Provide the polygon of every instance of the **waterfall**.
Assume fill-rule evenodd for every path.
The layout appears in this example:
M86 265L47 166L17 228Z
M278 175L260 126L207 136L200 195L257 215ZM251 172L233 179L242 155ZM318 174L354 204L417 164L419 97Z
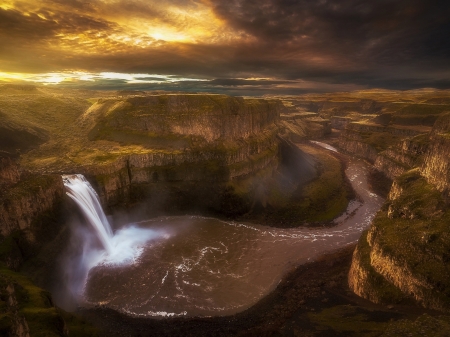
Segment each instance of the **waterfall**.
M72 175L62 175L63 182L66 188L66 194L78 205L86 219L92 226L95 231L98 238L102 244L105 250L110 254L113 250L113 245L112 243L113 235L111 227L106 217L100 204L98 195L90 184L82 174L74 174Z

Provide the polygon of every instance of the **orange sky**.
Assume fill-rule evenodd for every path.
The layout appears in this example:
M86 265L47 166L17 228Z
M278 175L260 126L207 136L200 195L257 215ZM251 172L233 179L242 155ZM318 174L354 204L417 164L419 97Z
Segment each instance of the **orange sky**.
M448 33L449 29L449 4L439 0L430 1L384 0L376 2L365 0L320 1L294 0L162 0L158 1L144 0L3 0L0 5L0 81L6 82L24 80L31 82L86 86L94 85L115 88L124 85L152 85L148 88L167 88L162 83L177 89L195 90L199 85L217 89L238 88L273 89L288 92L319 89L330 90L354 89L369 87L427 86L446 87L450 82Z

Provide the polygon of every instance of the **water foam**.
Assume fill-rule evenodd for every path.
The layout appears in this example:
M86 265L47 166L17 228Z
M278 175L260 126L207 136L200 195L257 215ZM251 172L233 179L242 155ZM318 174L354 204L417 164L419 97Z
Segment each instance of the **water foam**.
M137 264L145 246L148 246L149 241L159 238L170 238L169 234L161 230L156 230L141 228L133 224L125 226L114 233L100 204L98 195L90 184L82 174L75 174L71 175L63 175L62 178L66 189L66 193L78 206L87 222L91 225L92 230L88 230L77 227L73 234L82 245L82 249L78 251L77 256L70 256L68 268L73 269L67 271L66 276L69 280L69 287L73 295L81 295L90 270L95 267L101 265L116 266ZM97 243L101 243L101 248Z

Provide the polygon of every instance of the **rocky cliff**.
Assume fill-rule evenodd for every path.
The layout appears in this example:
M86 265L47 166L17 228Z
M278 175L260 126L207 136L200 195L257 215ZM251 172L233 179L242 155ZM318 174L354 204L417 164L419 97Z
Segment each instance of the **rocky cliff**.
M421 170L422 175L426 178L429 183L434 185L439 191L444 192L448 195L450 188L450 114L445 114L439 118L436 122L430 137L430 141L428 147Z
M376 217L367 234L362 236L355 252L349 277L349 285L357 294L376 302L394 302L401 299L412 298L424 307L447 311L450 310L450 283L448 262L450 249L448 237L447 225L450 214L447 207L446 202L439 191L422 177L418 169L414 169L405 173L395 180L387 201L382 210ZM373 282L364 276L368 271L381 282ZM384 296L385 289L389 289L396 296Z
M0 158L0 186L6 187L7 186L17 183L20 179L20 173L18 164L11 158L9 157Z
M399 142L391 146L386 150L379 153L376 158L374 163L374 167L385 174L388 178L393 179L399 176L403 173L415 167L421 166L429 145L429 134L422 134L420 135L400 140Z
M227 184L259 175L261 181L273 174L279 163L279 142L277 138L280 107L280 102L275 100L246 99L230 97L222 95L151 95L141 97L137 96L121 99L101 99L80 117L79 123L90 128L89 139L92 144L99 144L104 141L118 142L121 146L117 152L95 158L91 164L80 165L75 168L78 172L84 173L98 188L103 203L111 207L147 200L152 206L162 203L167 207L179 207L188 209L195 204L199 206L219 210L226 201L230 190ZM243 193L247 199L249 190ZM252 185L251 190L258 189Z
M343 151L365 159L374 164L375 169L382 173L391 180L399 176L404 172L415 167L420 166L423 161L429 145L429 136L431 128L424 126L402 126L385 124L384 119L379 116L369 121L364 121L348 123L345 129L341 132L339 140L339 146Z
M30 258L34 254L44 245L56 237L62 228L64 187L60 175L44 176L23 174L21 180L16 183L5 188L0 198L0 260L11 268L17 270L25 259Z
M384 152L385 161L377 159L376 163L380 169L390 173L394 180L387 201L374 220L367 234L362 236L355 251L349 277L349 285L357 294L376 302L393 302L410 298L425 307L446 311L450 311L450 271L448 265L450 248L447 228L450 217L450 212L448 207L449 165L448 146L445 138L449 128L448 115L443 115L436 122L431 133L407 139ZM401 169L397 171L391 170L393 161Z
M32 282L22 275L0 267L0 335L5 336L25 337L36 336L69 336L68 328L59 310L53 304L50 294L32 284Z
M301 142L307 139L319 139L331 134L331 125L330 120L322 118L316 113L310 112L304 112L300 113L291 111L282 114L278 125L280 129L279 133L284 138L296 142Z
M280 101L272 100L250 99L220 95L151 95L142 97L136 96L125 99L101 99L86 112L83 118L87 118L91 115L98 115L97 123L90 135L91 139L109 139L113 140L123 134L135 135L141 133L146 136L157 135L169 135L181 138L186 135L191 139L199 137L199 141L211 142L217 140L226 141L249 137L263 131L279 119L279 113L282 106Z

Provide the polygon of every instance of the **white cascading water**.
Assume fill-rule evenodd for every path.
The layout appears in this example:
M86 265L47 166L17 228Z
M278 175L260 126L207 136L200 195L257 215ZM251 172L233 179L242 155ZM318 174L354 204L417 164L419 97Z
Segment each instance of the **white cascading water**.
M83 213L86 219L93 227L104 248L110 255L113 251L112 242L113 235L111 227L107 219L99 202L98 195L83 175L79 174L75 174L73 175L64 175L62 176L64 184L67 190L66 194L77 204Z
M79 248L73 250L77 253L69 253L64 263L64 269L67 287L72 297L77 298L83 295L84 287L90 270L98 265L119 266L133 264L137 262L145 246L152 240L171 237L166 231L140 228L133 224L127 225L113 233L112 229L101 206L97 193L83 175L79 174L62 175L67 195L78 205L86 220L91 226L93 231L83 226L76 225L73 229L72 244L76 243ZM102 248L97 244L101 242Z

